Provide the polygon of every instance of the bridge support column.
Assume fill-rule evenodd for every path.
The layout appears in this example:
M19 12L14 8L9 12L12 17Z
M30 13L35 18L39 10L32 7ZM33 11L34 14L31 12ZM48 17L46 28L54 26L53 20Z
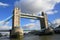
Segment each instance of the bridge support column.
M45 29L43 28L47 29L48 28L48 24L47 15L46 14L42 12L42 16L45 18L40 18L41 29Z
M43 17L45 17L40 19L41 29L45 29L45 31L43 32L48 33L52 33L53 31L48 27L48 23L47 14L46 15L43 11L42 14Z
M20 10L17 8L15 8L13 12L12 23L12 30L10 32L10 38L22 38L23 34L23 30L20 29Z

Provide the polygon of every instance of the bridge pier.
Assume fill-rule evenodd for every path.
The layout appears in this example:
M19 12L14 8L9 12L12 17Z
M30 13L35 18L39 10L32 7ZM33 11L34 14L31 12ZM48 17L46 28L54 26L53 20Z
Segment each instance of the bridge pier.
M51 30L51 29L48 25L47 13L46 15L43 11L42 14L42 16L45 18L40 18L41 29L45 29L44 32L46 33L50 33L51 32L52 34L53 30Z
M12 23L12 30L10 32L10 37L13 38L23 38L23 31L20 27L20 19L21 17L20 12L22 11L17 8L15 8L13 12ZM44 31L46 32L50 32L47 30L51 30L49 29L48 28L48 24L47 15L46 14L42 12L42 14L43 18L37 17L38 18L39 18L41 26L41 29L45 29L43 28L48 29ZM35 17L34 15L33 17ZM27 16L27 15L26 14L26 16ZM29 16L29 15L28 14L28 16Z
M45 18L40 18L41 29L45 29L43 28L47 29L48 28L48 24L47 15L43 12L42 11L42 16Z
M10 38L22 38L23 36L23 30L21 30L20 25L20 10L17 8L15 8L13 12L12 23L12 30L10 32Z

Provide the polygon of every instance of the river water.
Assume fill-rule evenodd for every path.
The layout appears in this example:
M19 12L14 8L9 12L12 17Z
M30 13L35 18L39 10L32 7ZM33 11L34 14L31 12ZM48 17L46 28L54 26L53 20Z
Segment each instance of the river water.
M43 36L33 35L28 35L24 36L23 40L56 40L60 40L60 34L56 34L52 35L47 35ZM23 39L10 39L6 37L0 37L0 40L21 40Z

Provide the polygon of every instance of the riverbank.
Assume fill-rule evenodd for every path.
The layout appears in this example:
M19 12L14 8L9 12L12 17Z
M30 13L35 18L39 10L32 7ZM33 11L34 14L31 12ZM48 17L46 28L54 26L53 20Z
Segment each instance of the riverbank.
M23 39L24 40L60 40L60 34L48 35L42 36L34 35L28 34L30 35L25 35ZM22 40L20 39L8 39L7 37L3 37L1 38L0 39L1 40Z
M26 35L24 38L24 40L60 40L60 34L55 34L53 35L46 35L42 36L34 35Z

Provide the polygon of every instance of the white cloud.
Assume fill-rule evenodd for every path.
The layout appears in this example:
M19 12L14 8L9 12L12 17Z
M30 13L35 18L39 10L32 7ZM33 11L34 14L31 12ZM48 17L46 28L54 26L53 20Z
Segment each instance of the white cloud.
M58 12L57 10L53 11L49 11L45 12L48 14L54 14Z
M54 22L54 24L60 25L60 19L55 19Z
M30 24L25 24L23 27L24 30L31 30L36 26L35 23L28 23Z
M31 18L30 22L34 23L35 21L36 20L32 20Z
M8 24L9 22L7 21L10 21L12 17L13 16L9 16L9 17L1 21L0 20L0 25Z
M0 30L7 30L11 29L11 26L8 26L9 21L8 23L7 21L4 25L4 22L0 21L1 22L0 25Z
M24 25L29 28L35 27L35 24L34 23L31 23Z
M10 23L8 22L0 21L0 30L10 30L12 27L8 25Z
M21 1L16 1L15 4L15 6L17 6L21 8L22 12L27 13L37 13L41 11L47 12L45 11L53 10L57 2L58 4L60 1L60 0L19 0Z
M8 4L1 2L0 1L0 6L10 6Z
M50 25L54 28L58 27L60 24L60 19L56 19L54 20L50 23L48 24Z
M37 20L36 22L27 24L26 23L23 27L24 30L40 30L40 24Z
M5 25L1 26L0 25L0 30L10 30L11 28L11 26Z
M60 1L60 0L54 0L54 1L59 3Z
M8 30L12 28L12 27L7 24L9 24L9 20L10 20L12 16L10 16L4 20L0 21L0 30Z

